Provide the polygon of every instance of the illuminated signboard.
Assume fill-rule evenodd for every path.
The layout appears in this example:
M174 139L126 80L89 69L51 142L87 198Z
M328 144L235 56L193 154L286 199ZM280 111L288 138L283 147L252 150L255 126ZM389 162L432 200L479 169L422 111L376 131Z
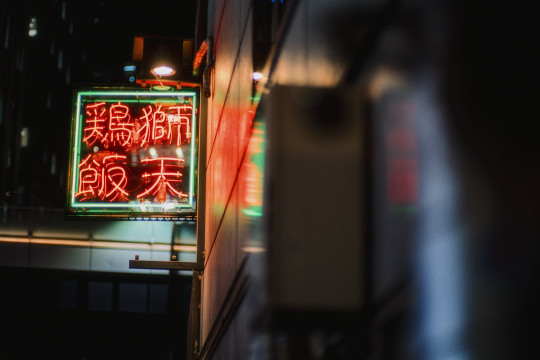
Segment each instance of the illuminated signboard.
M137 218L192 218L196 215L197 91L175 91L155 92L147 90L93 90L76 91L72 127L67 209L67 216Z

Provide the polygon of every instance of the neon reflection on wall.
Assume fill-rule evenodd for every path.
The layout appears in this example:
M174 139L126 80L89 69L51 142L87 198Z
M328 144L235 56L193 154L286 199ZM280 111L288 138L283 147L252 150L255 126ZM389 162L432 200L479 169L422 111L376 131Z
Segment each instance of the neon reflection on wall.
M196 121L196 93L192 91L181 91L161 93L146 91L85 91L77 94L72 140L71 167L68 212L79 215L116 214L136 215L141 213L166 214L195 211L195 189Z

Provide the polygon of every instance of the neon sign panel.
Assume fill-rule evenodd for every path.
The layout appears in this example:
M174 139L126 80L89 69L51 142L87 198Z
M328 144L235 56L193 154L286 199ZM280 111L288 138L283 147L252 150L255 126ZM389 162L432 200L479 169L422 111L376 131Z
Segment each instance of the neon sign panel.
M89 90L76 92L72 125L67 214L74 216L114 216L132 218L156 217L177 218L194 217L196 212L197 93L193 91L154 92L146 90Z

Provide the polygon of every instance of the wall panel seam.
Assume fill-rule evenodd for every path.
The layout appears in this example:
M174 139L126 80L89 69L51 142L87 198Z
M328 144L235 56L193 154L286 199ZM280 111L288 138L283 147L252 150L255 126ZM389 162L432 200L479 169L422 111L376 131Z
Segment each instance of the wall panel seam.
M235 189L238 185L238 181L242 166L243 166L249 145L249 141L247 141L244 147L239 163L239 167L234 180L231 190L227 199L227 202L217 228L216 232L214 236L210 247L207 251L205 258L205 267L210 257L219 233L221 227L223 222L233 194Z
M245 33L249 23L249 15L251 12L251 1L250 3L250 7L248 11L248 16L245 21L236 54L229 82L221 110L219 115L218 124L214 134L217 134L213 137L211 146L210 151L207 157L207 164L209 164L211 160L216 141L222 122L225 107L229 98L229 95L234 76L237 68L238 61L240 57L241 51L244 41L245 37Z
M213 355L229 326L232 322L237 311L240 307L244 299L248 286L248 276L246 268L247 257L245 257L237 271L232 283L225 297L225 299L209 330L204 343L202 346L199 360L210 359Z

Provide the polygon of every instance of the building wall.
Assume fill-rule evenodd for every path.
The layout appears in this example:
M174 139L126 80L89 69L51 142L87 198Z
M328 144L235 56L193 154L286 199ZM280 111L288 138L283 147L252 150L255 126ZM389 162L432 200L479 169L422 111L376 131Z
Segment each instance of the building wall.
M250 99L252 87L252 40L250 2L238 0L209 2L209 36L213 37L213 56L215 60L211 75L211 95L208 99L207 112L206 206L204 271L202 276L201 313L201 342L204 356L210 356L215 346L219 346L215 357L238 358L230 353L241 350L233 343L242 339L239 335L246 323L240 311L236 313L233 320L226 319L237 307L229 303L241 294L241 287L247 255L242 249L247 240L245 215L241 212L243 199L242 194L245 190L242 179L244 173L242 165L250 137L254 115L254 106Z
M251 355L260 358L264 340L253 332L254 319L260 314L262 255L247 246L258 241L256 228L262 225L242 211L249 206L248 193L252 182L248 159L250 139L254 139L256 116L259 104L257 95L252 101L253 43L253 19L256 2L245 0L217 0L208 2L208 36L213 38L213 57L215 61L211 74L211 95L207 100L207 137L205 251L204 270L202 274L201 317L201 358L243 359ZM284 36L278 39L279 30L274 32L274 49L263 69L264 78L260 85L266 84L269 91L274 84L331 87L343 82L350 65L352 54L343 50L348 45L335 43L336 34L332 32L340 13L348 9L348 1L306 1L285 3L289 11L282 16L280 26L285 29ZM357 38L349 36L347 41L358 42ZM328 14L336 14L336 19L328 18ZM325 47L320 44L332 44ZM343 26L354 26L350 23Z

